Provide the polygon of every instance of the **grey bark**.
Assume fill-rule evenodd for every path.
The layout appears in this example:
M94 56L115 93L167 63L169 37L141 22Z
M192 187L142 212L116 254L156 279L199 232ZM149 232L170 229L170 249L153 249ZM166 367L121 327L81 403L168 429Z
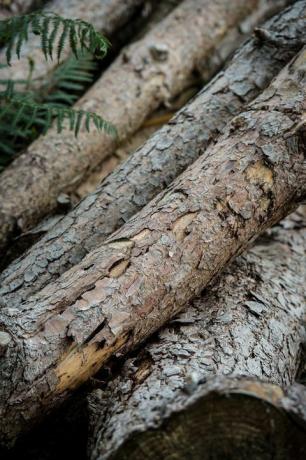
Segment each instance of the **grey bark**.
M167 417L162 413L163 425L156 429L152 428L136 434L124 444L124 449L119 449L110 456L95 452L92 458L96 459L129 460L127 459L149 460L158 458L162 460L180 459L201 460L304 460L306 452L305 439L306 430L305 407L306 387L295 384L286 391L275 385L261 382L251 379L235 379L219 376L203 384L193 397L189 397L188 403L174 411Z
M0 430L2 442L11 442L20 431L27 429L39 418L66 398L77 387L91 376L112 356L119 352L126 353L171 319L237 255L243 251L258 234L279 220L298 205L299 201L305 198L306 168L303 128L306 93L305 77L306 49L303 49L262 94L249 106L247 111L234 118L219 141L213 145L164 192L160 194L132 219L74 267L24 302L16 306L8 305L0 310L3 352L0 365L2 387L0 391Z
M115 125L118 131L117 141L123 140L136 130L150 113L161 104L182 91L192 77L198 63L213 53L228 31L238 24L241 20L257 6L259 0L244 1L236 0L229 2L225 0L186 0L143 38L123 51L117 59L76 105L77 108L98 112ZM85 129L76 139L72 132L67 129L59 135L55 127L48 131L47 135L39 138L2 173L0 179L0 246L4 246L15 232L26 230L55 207L59 193L71 190L100 162L115 149L116 143L114 138L93 130L88 134Z
M253 458L296 458L288 455L288 446L281 452L273 452L274 457L264 441L271 442L265 426L256 427L257 435L249 440L249 446L242 446L254 424L260 420L265 412L262 408L255 419L241 415L248 404L240 398L239 413L234 415L229 408L219 407L215 398L213 407L218 416L204 409L196 421L189 402L200 407L206 391L206 382L224 376L252 378L287 389L293 384L299 366L301 347L306 341L306 209L304 208L261 237L254 247L228 267L217 282L188 305L185 313L181 314L136 353L125 362L121 370L116 369L117 376L110 381L104 391L98 389L90 395L91 423L92 430L89 450L92 460L113 459L171 458L171 453L182 459L215 458L245 458L242 454L222 457L218 449L228 449L231 453L236 443ZM288 438L281 439L281 433L276 430L272 438L285 446ZM221 447L216 439L222 438L223 430L228 430ZM238 417L245 422L246 428L237 428ZM192 445L197 446L187 457L185 449ZM174 426L170 419L181 420L182 425ZM174 438L182 429L183 437ZM213 432L209 430L207 424L213 425ZM256 451L258 447L257 457L252 456Z
M234 57L229 66L223 71L190 103L179 112L175 117L107 178L96 191L81 201L79 205L65 217L45 236L22 257L8 267L0 277L2 304L18 304L77 263L81 261L86 254L103 242L106 238L146 204L204 152L213 139L224 129L225 124L262 90L293 55L294 51L267 46L252 38ZM306 1L298 1L295 5L267 23L264 27L281 36L297 38L303 28L306 11Z

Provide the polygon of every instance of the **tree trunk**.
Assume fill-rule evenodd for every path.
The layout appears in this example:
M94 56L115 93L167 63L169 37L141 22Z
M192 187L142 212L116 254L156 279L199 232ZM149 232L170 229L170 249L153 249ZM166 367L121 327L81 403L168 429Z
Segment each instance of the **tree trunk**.
M22 430L26 429L40 416L66 398L72 390L88 379L115 353L125 353L138 344L182 310L185 304L215 277L233 257L240 253L262 231L276 222L297 206L298 202L305 197L306 172L305 151L305 140L302 127L306 95L305 77L306 49L303 49L246 111L233 119L220 141L211 147L164 192L159 195L132 219L77 265L16 308L9 306L0 309L1 345L4 353L0 362L2 387L0 391L0 429L2 441L9 442Z
M279 411L267 412L262 406L252 417L248 416L250 402L246 397L235 400L234 404L216 401L216 395L208 404L206 380L217 381L224 375L237 378L246 377L287 388L294 383L299 363L301 346L306 340L304 323L306 318L306 209L303 214L298 212L259 240L256 245L227 268L216 284L190 303L185 313L181 314L118 369L115 360L113 366L117 376L107 384L105 391L95 390L90 398L92 416L91 459L131 459L170 458L174 451L178 459L223 458L243 459L248 457L239 455L221 456L219 449L227 449L230 453L234 447L258 454L249 458L290 458L286 448L280 457L275 451L273 457L266 443L272 442L267 428L267 418L271 427L271 416L280 422L282 415ZM274 428L272 447L279 446L289 440L282 438L284 432ZM257 433L248 446L242 444L255 427ZM192 445L197 447L188 456L184 450ZM196 420L194 410L190 408L190 401L198 408ZM262 400L252 401L256 405L262 405ZM262 427L258 424L264 417L265 423ZM183 437L174 438L182 431ZM218 439L223 439L224 443L219 444ZM237 427L237 423L242 423L243 427ZM304 453L306 448L304 431ZM212 456L212 448L217 456Z
M293 55L293 50L268 46L252 39L240 50L226 70L221 72L211 83L166 126L154 135L149 141L103 182L100 188L82 201L78 206L65 217L23 257L12 264L0 277L0 293L2 302L10 305L22 302L31 294L37 292L49 282L74 265L82 260L85 255L100 244L114 231L147 203L205 151L209 144L223 129L227 122L264 88ZM303 19L306 13L306 2L302 1L266 24L266 28L278 35L284 34L295 40L303 28Z
M164 412L158 408L163 425L155 429L151 426L144 427L146 421L142 421L143 425L138 427L139 431L131 439L127 439L122 445L114 446L111 454L101 447L104 441L108 445L109 439L98 439L98 449L93 451L92 459L109 460L152 460L158 458L164 460L176 459L181 460L258 460L304 460L306 453L305 437L306 433L305 403L306 391L302 385L294 385L285 392L279 386L246 379L235 379L218 376L202 385L195 395L189 397L184 407L177 406L175 411L164 406Z
M15 232L23 231L31 227L44 215L55 207L59 193L71 190L101 161L114 150L117 142L123 140L140 127L147 115L161 104L182 91L192 76L197 67L197 63L212 54L227 32L255 8L259 0L252 0L247 3L243 0L235 0L230 3L226 0L186 0L142 39L123 51L119 57L76 105L77 108L100 113L115 125L118 131L117 139L93 130L88 134L85 129L75 138L74 133L67 130L59 135L55 127L50 129L46 136L41 136L1 174L0 183L0 247L5 245Z

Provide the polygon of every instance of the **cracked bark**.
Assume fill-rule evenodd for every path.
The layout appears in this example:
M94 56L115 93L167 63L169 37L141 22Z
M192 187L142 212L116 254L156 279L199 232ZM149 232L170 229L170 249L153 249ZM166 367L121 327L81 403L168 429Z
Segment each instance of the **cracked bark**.
M162 103L181 92L189 82L200 61L212 55L229 30L238 25L241 20L257 6L259 0L244 1L236 0L229 2L225 0L186 0L142 39L123 50L119 57L76 105L76 107L100 113L115 125L118 131L118 140L123 140L139 128L147 116ZM1 174L0 193L1 198L0 211L0 247L5 245L12 236L33 226L44 215L54 209L59 193L71 190L100 162L113 151L117 143L112 137L93 130L89 133L82 131L77 138L69 131L58 134L54 126L46 135L39 138ZM124 91L127 86L130 91Z
M0 310L2 351L0 366L2 386L0 392L0 430L2 443L10 443L20 431L27 429L42 415L68 397L71 391L89 378L113 355L129 351L178 313L194 295L198 294L234 257L243 251L257 235L296 207L305 196L306 171L304 131L302 127L306 98L305 72L306 62L306 49L303 49L272 83L249 107L247 111L234 118L219 141L213 145L165 191L161 193L133 218L76 266L24 302L14 307L10 305Z
M278 410L275 400L269 412L263 403L264 392L257 394L258 400L250 400L238 385L235 392L240 394L238 401L225 400L207 390L223 377L255 379L261 392L263 382L271 384L270 400L277 384L277 396L292 386L299 366L301 346L306 342L306 209L300 210L259 239L254 247L228 267L217 282L189 304L187 309L125 362L121 370L116 370L117 376L109 382L104 390L98 389L90 393L91 430L89 450L92 460L113 459L171 458L175 451L176 458L205 459L245 459L289 459L305 458L306 411L304 417L304 429L300 431L290 417ZM226 380L221 393L231 394L231 387Z
M189 104L178 113L171 122L159 131L120 167L109 176L96 191L86 198L20 259L11 264L0 276L0 291L2 304L18 304L56 278L62 273L83 259L86 254L103 242L106 238L146 204L204 152L208 145L224 128L225 124L264 88L293 55L293 51L267 46L252 38L236 55L228 67L223 71ZM265 27L278 34L296 39L303 27L306 10L306 1L299 1L292 7L267 23Z
M124 450L119 449L110 456L103 453L94 452L93 459L129 460L127 459L148 460L159 458L165 460L175 459L204 460L259 460L304 460L306 452L305 443L306 426L305 411L306 388L296 383L285 392L279 386L246 379L235 379L218 376L204 384L194 396L190 397L184 408L178 408L168 418L164 419L164 424L157 430L150 428L145 432L139 433L124 444Z

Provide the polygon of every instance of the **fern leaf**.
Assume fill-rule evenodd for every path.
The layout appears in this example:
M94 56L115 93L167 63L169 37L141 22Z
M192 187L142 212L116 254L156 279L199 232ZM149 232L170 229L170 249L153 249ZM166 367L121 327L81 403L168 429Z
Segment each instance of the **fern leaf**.
M58 32L61 24L61 20L59 16L58 18L57 16L53 18L53 28L49 36L48 41L48 50L50 58L51 59L53 59L53 46Z
M46 82L42 89L41 93L45 102L63 105L70 106L78 99L79 95L85 91L87 87L87 85L93 81L94 73L96 71L97 67L91 56L87 54L79 54L78 59L73 55L57 67L51 76L50 80Z
M75 136L77 136L80 130L82 119L84 115L84 113L82 110L78 112L74 128Z
M16 53L19 60L20 58L21 50L23 43L27 41L28 39L28 22L27 20L20 24L20 31L19 35L17 39L16 48Z
M49 43L50 45L49 36L49 26L51 21L51 17L47 17L44 17L41 30L41 35L40 33L41 39L41 48L43 53L46 60L48 60L49 52Z
M60 58L63 51L66 40L68 35L69 29L69 22L65 21L63 25L63 29L60 37L58 42L57 51L57 58L59 62L60 60Z
M73 23L70 22L69 27L69 33L70 45L71 49L74 54L77 59L78 57L78 47L77 32L75 27Z
M83 110L76 110L69 108L64 108L44 103L40 104L29 98L29 96L20 96L12 95L10 99L6 98L7 105L15 108L13 112L15 114L11 124L15 129L22 117L27 126L30 116L31 118L31 122L34 122L33 114L38 114L46 120L48 127L50 127L52 119L56 119L58 132L61 132L64 127L64 121L67 119L70 123L70 129L74 130L76 136L77 136L81 128L83 117L89 117L89 119L86 123L86 128L89 128L89 122L93 119L95 125L99 131L104 131L109 134L114 133L114 129L111 124L110 124L98 115L91 112L87 112Z
M93 26L85 21L78 19L73 20L64 18L52 12L34 12L20 16L16 16L0 21L0 38L1 42L5 42L7 63L10 65L13 53L14 51L19 59L22 46L28 39L30 31L41 36L41 49L46 59L53 57L53 50L57 41L57 57L60 61L66 42L69 40L71 49L74 55L78 57L79 47L83 51L87 51L95 55L99 58L104 57L110 45L109 41L101 34L96 31Z

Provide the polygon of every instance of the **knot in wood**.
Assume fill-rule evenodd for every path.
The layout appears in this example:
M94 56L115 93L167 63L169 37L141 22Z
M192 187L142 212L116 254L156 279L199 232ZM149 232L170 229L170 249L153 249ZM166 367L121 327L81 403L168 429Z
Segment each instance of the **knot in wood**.
M153 59L157 61L162 62L166 61L168 59L169 51L168 46L164 44L152 44L149 49L152 57L153 57Z

